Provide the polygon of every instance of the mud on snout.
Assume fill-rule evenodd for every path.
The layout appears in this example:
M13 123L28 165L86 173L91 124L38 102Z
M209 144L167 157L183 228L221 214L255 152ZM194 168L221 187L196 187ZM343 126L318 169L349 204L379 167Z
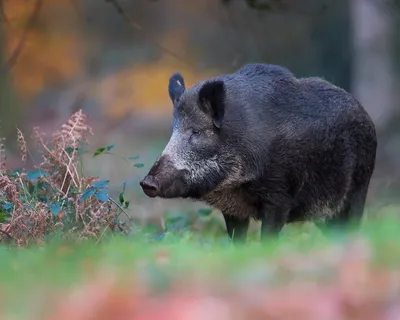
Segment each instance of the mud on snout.
M169 198L185 197L187 193L187 185L185 182L185 177L189 173L185 170L178 170L173 164L167 155L163 155L156 161L148 173L140 183L144 193L149 197L154 198L154 197Z

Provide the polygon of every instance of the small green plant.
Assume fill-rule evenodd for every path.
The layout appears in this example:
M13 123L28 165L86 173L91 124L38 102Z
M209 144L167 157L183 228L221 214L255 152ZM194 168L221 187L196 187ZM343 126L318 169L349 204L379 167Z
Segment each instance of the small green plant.
M56 235L60 235L64 238L72 237L80 239L96 238L100 240L108 230L121 232L123 230L119 224L118 216L130 203L120 195L120 204L113 200L108 193L109 180L102 180L98 178L84 175L81 164L80 156L88 142L88 137L93 134L92 129L87 123L87 117L80 109L49 139L45 140L45 135L41 133L37 127L33 130L33 138L37 143L42 160L33 170L21 169L9 172L6 168L3 143L0 152L0 189L2 193L0 200L0 219L1 227L0 237L16 243L19 247L34 243L42 243ZM23 166L26 161L28 149L23 133L18 129L18 140ZM103 151L112 149L107 147Z

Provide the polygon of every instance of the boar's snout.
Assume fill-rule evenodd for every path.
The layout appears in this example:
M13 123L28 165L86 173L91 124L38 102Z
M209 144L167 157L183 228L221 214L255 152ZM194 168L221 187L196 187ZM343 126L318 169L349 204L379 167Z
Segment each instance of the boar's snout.
M169 157L165 155L158 159L144 179L140 181L140 185L147 196L152 198L156 197L167 198L171 198L184 197L187 193L185 181L185 176L186 170L178 170L171 161Z
M141 182L140 180L140 185L142 188L144 193L149 197L153 198L157 196L159 192L158 186L155 180L152 176L147 175Z

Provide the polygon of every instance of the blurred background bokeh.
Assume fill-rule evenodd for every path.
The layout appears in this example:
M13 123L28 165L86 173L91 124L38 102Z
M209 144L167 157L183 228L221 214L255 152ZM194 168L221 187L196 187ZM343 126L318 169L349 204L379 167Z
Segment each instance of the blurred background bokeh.
M0 102L1 136L6 137L7 165L17 169L20 165L19 152L16 140L16 126L28 136L34 126L40 126L43 131L50 133L59 128L73 112L81 108L90 116L94 134L90 142L93 151L102 146L116 145L111 151L119 156L105 155L94 158L89 154L85 159L85 168L89 174L110 180L111 194L116 195L125 183L125 197L131 201L130 213L144 219L152 219L165 212L190 211L203 206L188 201L149 199L144 196L138 184L169 139L172 113L167 88L169 76L176 71L182 72L188 87L203 78L233 71L246 63L259 62L285 65L298 76L320 76L353 93L367 109L376 124L379 142L376 168L371 185L368 201L369 207L378 209L395 201L400 187L400 1L395 0L151 0L0 0ZM136 167L120 157L140 156L137 161L145 165Z

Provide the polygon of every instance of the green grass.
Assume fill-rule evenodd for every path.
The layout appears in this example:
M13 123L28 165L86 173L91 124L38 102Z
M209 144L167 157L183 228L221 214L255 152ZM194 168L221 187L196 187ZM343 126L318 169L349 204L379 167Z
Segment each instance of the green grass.
M90 241L82 244L62 243L52 243L43 247L34 247L16 250L0 246L0 268L2 275L0 286L1 304L5 310L3 320L11 311L15 319L34 319L32 312L36 300L50 299L46 308L51 306L55 293L70 289L86 280L100 270L111 270L123 283L135 275L144 280L154 294L168 290L169 286L183 279L187 283L199 279L211 287L217 285L234 288L255 283L270 286L284 285L290 279L308 279L307 281L328 281L335 273L335 269L325 261L335 260L339 261L343 251L349 248L349 243L356 238L365 241L371 253L371 264L377 264L391 269L400 267L400 224L397 218L366 222L358 233L329 239L318 233L317 229L309 226L291 226L286 228L279 240L260 245L255 235L250 235L247 245L234 247L227 242L207 235L206 242L200 242L201 236L190 233L177 234L167 233L162 241L149 241L142 235L127 237L113 237L100 245ZM312 269L303 268L302 264L311 264ZM89 263L92 271L88 273L85 268ZM161 264L160 259L166 259L166 264ZM290 263L284 259L292 259ZM286 269L281 266L288 264Z

